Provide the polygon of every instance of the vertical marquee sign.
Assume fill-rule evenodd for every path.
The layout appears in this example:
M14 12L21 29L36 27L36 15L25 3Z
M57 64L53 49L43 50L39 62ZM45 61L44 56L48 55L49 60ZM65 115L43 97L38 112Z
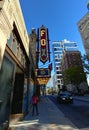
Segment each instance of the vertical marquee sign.
M47 29L43 26L39 29L40 41L39 40L40 48L40 61L44 63L48 60L48 47L47 34Z

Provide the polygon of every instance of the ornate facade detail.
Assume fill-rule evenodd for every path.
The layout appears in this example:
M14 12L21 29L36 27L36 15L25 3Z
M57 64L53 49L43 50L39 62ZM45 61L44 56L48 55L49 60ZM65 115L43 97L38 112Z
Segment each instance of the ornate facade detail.
M28 55L29 55L29 48L28 50L29 40L28 35L26 29L24 20L20 6L19 1L17 0L13 0L15 1L11 0L9 1L5 1L5 3L2 9L2 11L3 9L5 14L6 14L10 24L11 24L12 28L13 27L13 23L15 23L18 30L23 43L24 47L25 48ZM25 30L25 34L24 32Z
M13 28L13 24L15 24L20 36L24 47L28 56L29 56L29 39L26 29L23 16L22 13L19 2L18 0L2 0L4 1L0 1L0 48L2 51L1 57L3 58L3 55L4 53L7 40L8 39L10 38L10 33L12 32Z

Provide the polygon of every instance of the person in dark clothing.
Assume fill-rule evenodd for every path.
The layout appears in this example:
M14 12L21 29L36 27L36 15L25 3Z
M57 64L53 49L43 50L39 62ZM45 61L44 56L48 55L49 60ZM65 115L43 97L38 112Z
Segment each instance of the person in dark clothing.
M38 112L38 96L34 93L32 97L32 106L33 104L32 113L32 117L35 113L36 111L36 115L40 114Z

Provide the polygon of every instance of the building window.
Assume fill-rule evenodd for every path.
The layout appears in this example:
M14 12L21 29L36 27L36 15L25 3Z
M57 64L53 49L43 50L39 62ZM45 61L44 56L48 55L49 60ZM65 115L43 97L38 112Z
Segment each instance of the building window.
M16 34L14 30L13 30L10 35L10 37L7 41L7 44L8 46L12 51L17 58L21 63L24 67L25 66L25 62L26 62L25 58L24 53L22 50L21 45L20 47L21 43L20 45L20 39L16 36L19 34Z
M18 49L19 53L18 51L18 58L20 62L21 60L21 49L19 44L19 51Z
M17 47L17 51L16 56L19 57L19 52L20 44L18 44Z
M13 40L11 48L14 54L16 55L17 47L17 41L15 37L13 37Z
M60 76L57 76L57 79L60 79Z
M60 85L58 85L58 88L60 88Z
M58 83L60 83L60 80L58 80Z
M21 50L21 62L24 67L24 60L25 62L24 58L25 60L23 52Z
M58 70L58 67L56 67L56 70Z
M7 45L11 48L13 40L13 33L11 31L10 37L7 41Z
M58 72L57 70L56 74L60 74L59 70Z

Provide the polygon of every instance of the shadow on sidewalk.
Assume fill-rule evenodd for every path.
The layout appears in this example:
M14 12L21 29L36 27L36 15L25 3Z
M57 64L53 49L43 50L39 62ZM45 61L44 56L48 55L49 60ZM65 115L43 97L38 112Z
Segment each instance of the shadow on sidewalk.
M39 115L37 117L36 115L32 116L32 108L31 106L28 114L28 115L25 116L23 120L24 121L19 122L13 127L16 127L12 130L30 130L28 129L32 130L34 129L34 130L38 129L36 130L49 130L47 129L52 130L50 129L55 130L59 129L62 130L78 130L72 122L68 120L65 116L55 105L50 99L45 96L43 96L40 98L40 102L38 104L39 111Z

